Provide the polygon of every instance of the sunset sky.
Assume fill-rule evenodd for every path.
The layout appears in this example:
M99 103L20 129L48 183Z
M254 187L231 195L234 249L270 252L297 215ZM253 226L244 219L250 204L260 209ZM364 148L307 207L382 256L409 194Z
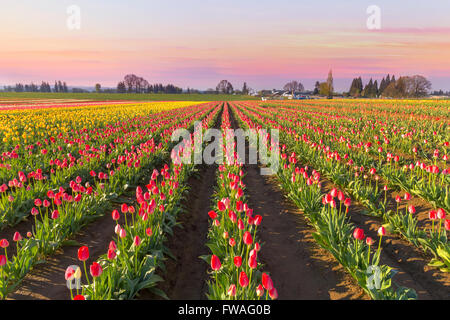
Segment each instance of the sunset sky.
M431 80L434 89L450 90L450 1L436 0L423 1L419 0L374 1L354 0L288 1L242 0L238 1L194 0L165 1L153 0L99 0L93 1L69 0L17 0L5 2L0 11L0 86L20 82L65 80L69 86L92 86L98 82L104 87L113 87L128 73L134 73L145 78L151 83L159 82L204 89L215 87L220 80L227 79L237 88L241 88L245 80L252 89L263 89L281 88L289 80L300 80L307 89L312 89L316 80L324 81L331 67L337 91L348 90L352 77L362 76L365 84L371 76L379 80L386 74L404 75L423 74ZM378 5L381 9L381 30L367 30L366 23L368 16L366 10L369 5ZM69 30L65 24L69 16L66 11L70 5L78 5L81 10L81 30Z

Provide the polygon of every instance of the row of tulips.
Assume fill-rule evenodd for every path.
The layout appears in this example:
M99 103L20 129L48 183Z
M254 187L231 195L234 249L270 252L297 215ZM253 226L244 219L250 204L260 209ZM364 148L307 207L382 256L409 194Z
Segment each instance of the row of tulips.
M96 176L95 189L88 183L83 186L81 177L71 182L69 191L61 186L57 191L49 190L46 199L35 199L31 214L34 218L35 223L32 230L28 233L26 238L17 241L17 253L10 260L6 259L2 269L0 281L0 294L3 299L19 285L22 279L33 266L40 262L59 247L69 238L87 224L103 214L110 205L109 201L124 193L130 184L140 180L145 175L147 170L152 169L166 157L162 151L168 148L168 144L158 146L143 144L129 152L123 164L115 169L115 174L105 180L103 175L91 172L92 177ZM203 118L212 111L214 105L203 105L191 110L190 118L181 120L174 118L172 125L165 133L162 141L169 141L172 132L179 127L187 127L192 126L194 121Z
M317 111L326 116L331 116L340 121L348 121L354 124L353 128L359 137L369 140L373 137L376 145L381 145L375 135L373 136L374 131L378 131L383 136L384 144L388 152L402 155L432 163L436 160L436 150L443 148L444 154L446 154L443 141L448 143L448 137L446 133L449 117L441 113L447 106L436 104L434 113L441 116L425 116L419 114L427 103L426 101L418 101L413 108L405 103L397 103L393 109L392 102L387 102L384 106L376 101L371 101L364 104L347 100L340 101L314 102L279 102L278 105L304 109L312 111ZM427 104L426 111L430 111L433 107Z
M161 137L173 124L173 118L187 119L195 106L172 111L168 111L143 117L132 118L116 124L81 132L61 141L53 139L46 141L52 145L53 153L46 150L45 155L41 155L41 168L25 173L19 170L18 177L10 180L0 186L0 229L7 225L14 225L21 221L33 206L33 199L44 197L47 190L61 186L66 187L69 181L79 176L93 183L93 180L90 173L105 171L100 178L107 179L108 175L113 175L118 167L128 158L128 148L133 151L144 143L152 143L156 140L162 141ZM62 149L61 143L71 146L70 151L64 156L58 157L58 150ZM29 168L33 166L32 159L36 157L30 154L26 164ZM18 159L17 164L24 168L25 164L23 159Z
M430 251L434 257L430 265L438 267L444 272L448 272L450 264L450 251L447 234L449 223L446 219L445 210L441 208L436 211L442 212L438 218L443 225L443 229L436 231L431 227L419 228L417 219L414 215L415 208L408 209L403 212L388 210L387 193L388 187L379 185L379 177L375 168L371 168L366 174L364 167L355 166L353 160L344 157L345 161L327 148L312 141L305 136L298 137L295 130L282 121L274 121L272 117L261 116L258 109L247 108L246 115L264 125L278 127L281 131L281 136L284 142L296 151L288 160L295 163L299 157L303 163L307 163L322 170L334 183L342 187L358 201L368 208L368 214L382 217L386 226L392 231L400 234L413 244L421 248L425 251ZM405 200L409 200L410 194L405 192ZM397 208L400 200L396 198Z
M167 237L172 234L172 228L177 224L176 219L181 210L181 202L187 189L186 181L195 169L194 164L182 164L164 165L160 171L154 170L148 183L145 187L147 191L140 186L136 187L136 208L123 203L120 210L112 210L112 217L116 222L115 231L116 237L109 244L107 252L90 265L90 278L87 272L86 263L88 256L82 253L88 251L87 247L80 248L78 258L83 262L86 282L80 289L71 289L71 298L75 300L95 300L132 299L144 288L166 298L165 293L156 287L157 282L164 280L155 273L158 268L164 269L164 259L169 253L164 244ZM216 122L221 107L218 106L204 118L200 115L197 119L202 121L202 128L206 129ZM186 155L192 158L194 149L192 142L188 142L176 153L172 153L172 160ZM66 280L72 281L82 276L82 271L69 268L66 271ZM126 224L119 225L118 221L123 214ZM196 137L191 136L191 141Z
M376 169L378 177L385 178L391 185L423 198L438 207L450 210L450 197L449 193L450 177L447 165L449 144L448 135L445 135L446 125L435 128L440 134L435 131L432 135L440 137L435 141L435 147L430 160L425 155L425 160L416 157L421 149L416 146L410 148L412 155L395 155L395 148L389 149L396 145L402 145L403 140L410 141L411 131L400 134L401 128L396 127L397 123L389 125L384 123L378 127L378 123L373 123L373 119L367 119L359 125L360 119L348 118L348 116L338 115L322 111L311 111L293 108L275 108L264 108L263 112L270 113L277 112L278 117L289 123L295 133L310 141L314 142L321 147L329 148L328 152L346 162L352 161L359 166ZM420 135L428 145L428 135ZM333 130L337 121L340 130ZM394 138L402 136L401 140ZM355 130L355 122L358 126ZM410 130L415 131L414 127Z
M313 235L315 240L324 248L330 252L336 259L345 268L372 299L417 299L415 290L399 286L396 290L392 287L392 279L396 273L393 269L386 265L380 265L381 245L382 237L386 232L385 228L381 226L378 232L380 237L377 248L375 250L375 239L365 237L364 232L361 228L356 227L349 221L348 210L351 200L341 191L334 189L328 194L322 194L320 186L320 173L313 170L309 176L307 167L299 168L294 161L289 161L285 153L287 146L283 146L281 157L281 165L277 175L282 187L290 199L300 208L316 231ZM235 107L233 111L242 127L259 128L242 113L243 112Z
M277 299L278 294L269 275L261 271L262 265L258 260L258 256L261 246L257 239L257 230L263 218L259 215L253 215L253 211L248 205L244 194L245 186L242 179L244 175L241 162L234 150L227 150L233 143L225 145L223 152L225 156L224 164L219 166L217 174L217 187L214 196L214 205L208 214L211 219L207 245L212 254L202 258L209 263L212 269L211 278L208 282L208 298L215 300L244 300ZM224 142L233 138L231 131L227 131L230 127L228 105L223 110L222 123L223 136Z

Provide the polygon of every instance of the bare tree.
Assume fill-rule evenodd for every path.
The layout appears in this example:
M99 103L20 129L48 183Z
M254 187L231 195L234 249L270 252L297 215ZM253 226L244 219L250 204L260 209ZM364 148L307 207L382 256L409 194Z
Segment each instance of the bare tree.
M219 92L225 94L229 94L233 92L233 87L230 82L227 81L229 80L221 80L217 86L216 87L216 92Z
M424 76L419 75L415 75L410 77L406 77L406 89L408 96L415 97L419 97L426 96L431 88L431 82L424 77Z
M304 91L304 87L303 84L294 80L295 81L288 82L283 88L283 89L292 93L292 96L296 91L300 91L300 92Z

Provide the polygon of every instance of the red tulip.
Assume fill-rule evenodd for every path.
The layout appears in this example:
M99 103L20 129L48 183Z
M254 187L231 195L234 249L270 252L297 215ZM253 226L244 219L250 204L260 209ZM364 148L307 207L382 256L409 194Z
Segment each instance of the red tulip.
M378 235L383 236L386 234L386 231L384 227L382 225L378 230Z
M248 262L248 266L252 269L255 269L257 266L257 255L256 250L251 250L249 256Z
M373 245L374 241L375 242L371 237L367 237L366 240L366 244L370 246Z
M94 277L98 277L102 274L103 270L101 266L97 262L93 262L91 266L90 267L90 272L93 278Z
M151 236L152 234L152 230L150 227L146 229L146 232L147 236Z
M109 248L107 255L107 256L109 260L113 260L116 256L116 252L114 250L110 249Z
M217 213L214 211L212 210L208 212L208 214L211 219L216 219L217 217Z
M5 255L0 255L0 266L4 266L7 262L6 257Z
M229 243L230 246L233 247L236 245L235 239L234 238L230 238Z
M115 251L116 249L117 251L117 247L116 244L113 240L109 243L109 247L108 248Z
M37 207L33 207L31 210L31 214L34 216L38 215L39 213L39 211L35 208Z
M133 243L133 245L137 247L141 244L141 240L139 236L137 234L134 238Z
M269 291L273 289L273 283L271 277L265 273L263 273L262 276L262 285L263 285L265 289Z
M78 259L81 261L86 261L89 257L89 250L87 246L83 246L79 248L78 253Z
M1 240L0 241L0 247L5 248L6 248L10 245L9 244L8 240L4 239L3 239Z
M22 237L19 232L15 232L13 237L13 241L17 242L18 241L22 240Z
M211 267L214 271L218 271L221 267L221 263L219 259L216 255L212 255L211 260Z
M408 212L411 214L414 214L416 211L415 207L412 205L411 204L408 208Z
M121 209L122 213L127 213L128 212L128 208L127 203L126 205L125 203L121 205Z
M363 230L359 228L355 228L354 232L353 233L354 238L358 240L363 240L364 238L364 232Z
M57 219L59 216L59 212L58 210L54 210L51 215L52 220L53 219Z
M450 231L450 219L446 219L444 223L444 226L447 231Z
M76 295L73 300L86 300L84 296L82 295Z
M264 292L264 289L262 285L260 283L256 289L256 293L258 297L259 297L263 296Z
M235 212L234 211L230 211L229 213L229 217L230 219L233 223L236 222L237 218L237 216Z
M445 213L444 209L440 208L437 211L437 218L440 219L445 219L446 217L446 211Z
M242 264L242 258L239 256L235 256L233 260L236 267L239 268Z
M72 279L73 276L75 272L73 268L72 267L68 267L65 272L65 280L69 280Z
M116 221L119 220L120 216L120 212L119 214L118 210L113 210L112 213L112 219Z
M344 204L347 208L348 207L351 205L351 199L350 198L346 198L344 202Z
M243 270L240 274L239 279L239 283L241 287L245 287L248 286L249 282L248 278L245 272Z
M229 290L228 288L227 294L232 297L234 297L236 294L236 285L232 284L231 286L230 284Z
M218 205L217 203L218 209L219 211L223 211L226 210L224 203L222 201L218 201Z
M250 232L248 231L246 231L243 236L243 240L246 245L251 245L253 242L253 240Z
M269 295L272 300L274 300L278 298L278 294L276 289L274 287L273 289L269 291Z
M236 205L236 209L238 212L242 212L243 210L243 202L241 201L237 201Z
M411 198L411 196L407 191L404 196L404 200L409 201Z

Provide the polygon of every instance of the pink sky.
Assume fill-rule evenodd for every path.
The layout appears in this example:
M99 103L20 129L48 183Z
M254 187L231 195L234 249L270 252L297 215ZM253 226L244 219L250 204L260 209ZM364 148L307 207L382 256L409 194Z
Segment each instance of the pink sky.
M228 11L229 15L236 14L228 20L219 15L213 20L215 11L195 14L192 23L180 12L162 17L153 15L148 21L140 19L142 13L132 12L137 16L116 17L121 8L117 4L109 6L105 3L106 13L99 13L82 5L82 30L68 30L65 25L66 16L65 6L27 13L27 7L18 7L14 9L24 12L22 18L13 17L3 10L0 19L7 27L0 28L0 35L3 44L0 50L0 84L12 84L18 82L66 80L69 85L92 86L97 82L105 86L115 86L128 72L137 74L152 82L173 83L185 88L189 86L201 89L213 87L222 79L228 79L239 89L245 80L253 88L281 88L285 82L293 79L302 81L307 88L311 88L316 80L323 80L332 67L337 90L348 89L351 77L362 76L365 83L370 76L379 79L388 73L397 75L423 74L432 80L434 89L450 89L450 24L442 24L440 15L425 18L427 23L410 21L401 22L391 17L392 13L387 13L381 30L374 31L365 28L365 5L361 5L360 17L328 18L324 15L296 20L295 16L287 15L285 20L277 14L272 20L263 11L255 13L246 20L246 14L240 15L240 11ZM114 20L107 14L116 15ZM261 25L253 25L260 20Z

